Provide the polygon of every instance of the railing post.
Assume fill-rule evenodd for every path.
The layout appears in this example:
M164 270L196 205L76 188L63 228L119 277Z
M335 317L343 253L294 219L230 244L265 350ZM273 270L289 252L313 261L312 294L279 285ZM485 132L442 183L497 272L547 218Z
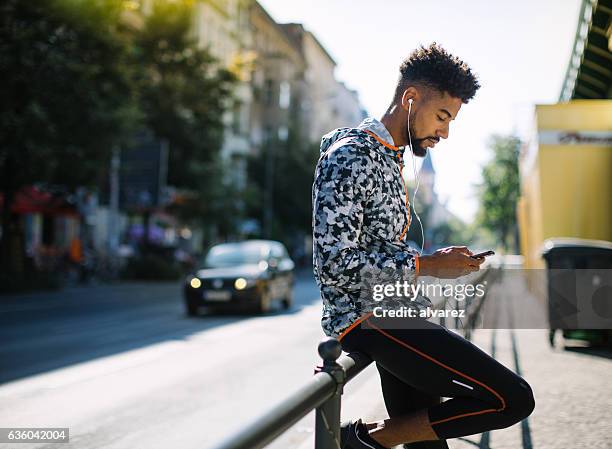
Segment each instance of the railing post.
M340 449L340 421L341 397L346 379L346 373L343 367L335 361L340 357L342 351L342 347L339 341L332 337L327 337L318 344L318 352L323 360L323 364L316 367L314 373L326 372L336 381L336 390L333 396L316 409L315 440L315 449Z

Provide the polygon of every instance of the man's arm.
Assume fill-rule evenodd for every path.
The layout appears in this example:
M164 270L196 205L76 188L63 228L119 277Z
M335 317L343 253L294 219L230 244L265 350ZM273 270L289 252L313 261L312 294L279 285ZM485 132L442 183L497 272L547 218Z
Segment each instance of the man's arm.
M397 280L413 277L417 274L418 256L410 252L401 250L385 252L363 250L358 243L364 216L364 208L368 195L372 188L375 165L370 156L349 144L341 146L321 158L317 166L312 194L313 204L313 258L315 274L321 284L355 291L363 287L363 278L384 279L390 275Z

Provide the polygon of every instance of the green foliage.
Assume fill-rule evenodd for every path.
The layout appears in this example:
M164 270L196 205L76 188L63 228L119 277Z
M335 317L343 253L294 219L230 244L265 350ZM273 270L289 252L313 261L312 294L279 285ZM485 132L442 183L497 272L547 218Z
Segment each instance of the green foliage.
M119 142L126 134L136 116L132 92L128 48L119 20L123 3L119 0L6 0L0 7L0 71L3 75L0 91L0 190L4 195L2 218L3 235L0 244L0 263L17 282L26 281L18 220L11 214L11 205L16 192L24 185L42 181L62 184L69 187L96 185L100 167L107 159L113 144Z
M257 156L253 156L249 161L249 179L250 185L246 198L249 216L258 220L263 224L265 209L265 193L268 185L266 181L267 177L266 165L270 150L272 159L272 188L273 218L271 238L280 240L289 244L296 233L312 234L312 216L311 195L314 172L319 155L319 149L317 145L307 145L301 144L299 138L290 136L289 140L285 142L274 139L269 142Z
M456 218L452 218L447 221L442 223L433 229L432 236L433 245L437 247L444 246L451 246L455 245L460 246L468 246L472 244L473 240L472 230L462 221Z
M192 38L193 1L152 1L152 14L144 18L143 26L128 24L125 14L134 3L126 0L5 0L0 7L0 68L4 80L0 87L0 191L4 192L5 206L2 219L4 231L0 261L18 260L11 252L14 228L7 223L15 220L8 211L15 192L24 185L44 181L69 187L85 186L96 187L104 174L114 145L127 142L134 131L143 126L151 128L158 137L169 142L169 184L193 191L198 203L213 204L225 195L218 187L222 174L214 173L222 140L223 125L222 120L235 79L229 71L216 68L216 63L205 50L198 49ZM182 214L199 220L198 209L187 208ZM224 210L213 218L230 213Z
M3 191L36 181L60 182L65 185L92 185L95 181L100 162L105 159L113 143L119 140L127 130L134 115L129 72L127 68L128 52L126 42L119 31L118 18L121 12L121 2L117 0L90 0L86 1L36 0L29 1L9 0L3 4L0 25L0 69L3 74L3 81L0 85L0 175Z
M430 250L453 245L469 245L473 238L473 230L465 223L459 219L452 217L448 221L440 223L433 227L430 221L430 215L432 206L424 203L417 193L416 204L416 210L418 211L421 222L418 220L411 204L411 213L412 221L409 230L407 231L406 240L415 242L418 245L416 249L420 249L422 244L421 223L425 231L426 247ZM413 191L412 188L408 191Z
M415 249L420 249L423 243L422 240L422 231L429 229L429 218L430 206L422 201L421 197L417 193L416 204L412 205L412 195L411 193L409 199L410 203L411 223L409 228L406 233L405 239L408 241L412 241L419 246ZM418 211L420 222L415 213L414 208ZM409 192L414 192L414 187L409 188Z
M227 196L227 190L222 188L223 167L218 155L223 139L223 114L228 106L236 79L229 71L217 67L217 63L206 50L198 48L192 37L191 22L194 12L192 2L186 1L169 2L155 0L151 14L146 17L143 29L136 33L134 41L135 64L139 67L136 82L140 107L145 117L145 124L159 137L169 142L168 183L180 189L188 189L192 193L183 207L179 206L175 212L185 220L204 222L213 219L227 220L229 212L220 209L217 204Z
M179 192L180 199L178 203L172 205L166 209L183 222L192 222L196 221L200 224L216 227L219 234L224 237L233 235L237 232L238 222L243 214L243 201L244 192L240 191L232 182L230 174L233 168L223 161L219 155L213 155L211 161L201 165L199 185L202 190L184 190Z
M509 248L510 238L516 227L516 206L520 192L520 186L518 160L521 141L516 137L512 136L492 136L490 145L493 155L492 160L483 167L483 183L479 186L480 208L477 219L478 224L491 231L497 236L498 240L505 249Z
M161 138L167 139L171 146L169 165L169 183L176 186L197 188L201 186L201 179L208 169L207 163L212 162L222 143L223 133L222 116L226 108L235 79L227 70L215 68L216 62L207 51L198 48L190 33L190 27L193 10L186 2L155 1L151 15L147 16L143 30L137 33L135 40L136 63L140 68L138 82L141 108L146 117L146 124Z

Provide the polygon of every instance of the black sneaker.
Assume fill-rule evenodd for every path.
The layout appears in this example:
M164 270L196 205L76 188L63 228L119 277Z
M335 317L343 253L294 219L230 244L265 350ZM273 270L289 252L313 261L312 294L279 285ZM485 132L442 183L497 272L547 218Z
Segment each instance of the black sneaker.
M342 423L340 430L340 449L389 449L374 440L369 434L367 427L360 419Z

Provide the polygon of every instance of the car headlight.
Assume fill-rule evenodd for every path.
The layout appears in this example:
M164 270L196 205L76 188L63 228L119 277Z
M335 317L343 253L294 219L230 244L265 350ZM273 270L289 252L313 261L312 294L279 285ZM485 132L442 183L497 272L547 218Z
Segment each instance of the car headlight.
M242 290L246 288L250 287L256 284L256 279L237 278L234 283L234 286L236 290Z
M202 284L200 280L196 277L193 277L190 282L190 286L195 289L196 289L200 288Z

